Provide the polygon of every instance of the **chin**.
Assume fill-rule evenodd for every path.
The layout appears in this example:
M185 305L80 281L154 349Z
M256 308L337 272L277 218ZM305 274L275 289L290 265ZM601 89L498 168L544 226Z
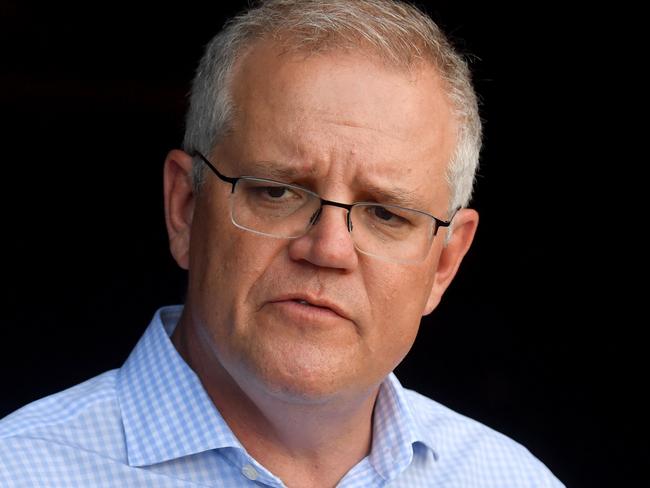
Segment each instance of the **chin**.
M263 367L257 369L255 376L259 385L271 396L277 399L293 403L315 404L324 403L331 399L350 391L354 391L356 382L354 377L349 374L353 369L343 363L331 360L326 363L309 361L301 361L294 356L290 362L285 357L281 363L266 362Z

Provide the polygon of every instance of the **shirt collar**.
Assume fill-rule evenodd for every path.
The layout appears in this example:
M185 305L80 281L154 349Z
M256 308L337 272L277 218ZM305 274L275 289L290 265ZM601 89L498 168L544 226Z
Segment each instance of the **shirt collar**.
M419 443L431 450L434 460L439 459L430 430L423 421L415 415L408 400L406 391L392 372L381 385L373 415L373 440L369 461L377 472L386 480L392 480L412 463L414 452L414 446Z
M123 366L118 372L117 391L125 433L128 461L131 466L145 466L213 449L228 447L243 448L213 404L194 371L186 364L171 342L170 337L180 317L182 306L161 308L157 311L148 328Z

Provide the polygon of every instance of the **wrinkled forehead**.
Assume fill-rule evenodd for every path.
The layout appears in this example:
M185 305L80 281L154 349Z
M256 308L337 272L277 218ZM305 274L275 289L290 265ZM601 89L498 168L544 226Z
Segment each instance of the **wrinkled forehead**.
M412 134L414 130L421 129L425 132L448 129L456 134L458 125L448 91L447 83L433 64L423 61L406 67L392 64L364 49L328 49L324 51L287 50L283 44L261 40L247 50L234 67L230 86L235 118L245 119L252 111L267 109L279 112L289 109L292 115L307 120L327 112L342 117L342 111L350 115L352 125L355 113L375 116L376 128L385 130L387 135L398 137L400 129L408 131L401 136ZM395 111L392 117L378 118L387 104ZM405 114L412 124L405 124L398 118Z
M442 179L455 147L457 125L441 78L432 66L425 64L407 70L383 63L381 59L366 56L362 53L340 50L314 53L288 52L271 43L259 43L239 61L232 82L233 112L231 134L238 143L238 159L278 159L286 162L299 161L303 164L329 158L323 151L335 151L337 157L360 163L378 177L387 179L399 177L421 184L420 178L437 168L436 180Z
M312 58L319 57L361 59L373 61L378 67L414 79L420 76L422 72L434 72L446 97L453 103L450 86L440 74L449 70L440 58L440 54L418 39L412 39L408 42L404 39L391 40L388 32L384 44L378 45L366 39L362 33L341 30L330 32L326 37L307 36L303 33L269 32L240 43L235 52L235 62L230 74L232 82L241 78L242 69L251 63L259 63L260 53L276 65L288 60L296 60L300 62L306 62ZM446 67L439 67L440 62Z

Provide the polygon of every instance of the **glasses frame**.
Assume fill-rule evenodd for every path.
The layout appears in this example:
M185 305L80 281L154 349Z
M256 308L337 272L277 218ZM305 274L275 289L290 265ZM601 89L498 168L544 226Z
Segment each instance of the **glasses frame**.
M351 212L354 207L361 206L383 206L397 208L418 213L426 216L430 218L434 221L433 232L431 235L431 240L436 236L440 227L449 227L455 215L461 207L456 208L449 220L442 220L425 211L389 204L382 205L380 202L356 202L349 204L334 201L325 199L316 193L303 187L271 179L251 176L230 177L223 175L200 151L196 150L190 155L194 158L198 156L219 179L232 185L230 194L234 194L236 185L240 180L248 180L266 182L294 188L312 195L317 198L320 202L319 210L312 216L309 222L309 228L317 223L324 205L333 206L347 210L346 222L348 230L351 233L353 229L353 223L351 219ZM245 230L262 235L277 238L284 238L280 236L276 236L252 230L237 224L233 221L236 226ZM291 239L291 237L283 237L287 239Z

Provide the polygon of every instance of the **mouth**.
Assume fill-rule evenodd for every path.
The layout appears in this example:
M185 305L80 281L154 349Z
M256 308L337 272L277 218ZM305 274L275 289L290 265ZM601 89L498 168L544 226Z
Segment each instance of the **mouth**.
M288 309L297 313L304 313L316 316L333 316L349 320L349 317L340 306L327 300L310 297L293 295L295 296L283 296L275 299L270 302L271 304L282 305Z
M318 305L311 303L306 300L300 299L294 299L290 301L292 302L303 306L329 311L336 313L335 311L328 307Z

